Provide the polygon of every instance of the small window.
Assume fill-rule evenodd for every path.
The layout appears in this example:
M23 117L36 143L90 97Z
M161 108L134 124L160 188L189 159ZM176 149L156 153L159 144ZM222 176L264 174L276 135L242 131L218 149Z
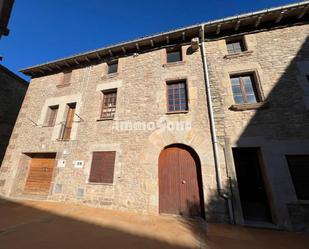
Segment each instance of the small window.
M306 75L306 77L309 84L309 75Z
M113 183L114 177L114 172L115 160L116 152L114 151L102 151L100 152L93 152L92 162L91 167L90 173L89 182L96 183Z
M46 120L46 125L51 127L55 125L55 121L56 121L57 114L59 107L58 105L54 106L49 106L48 108Z
M174 48L169 48L166 50L167 56L167 63L170 63L175 62L182 61L182 54L181 47L172 47Z
M107 63L107 68L108 66L107 70L107 73L110 74L117 73L118 69L118 61L115 61Z
M71 81L72 71L67 71L62 73L64 74L63 75L62 84L70 84Z
M116 109L117 94L117 90L115 88L114 90L104 91L103 92L103 99L101 115L101 119L113 119L115 115Z
M231 54L240 53L247 50L246 49L244 42L242 38L235 40L227 40L226 43L228 54Z
M176 82L169 82L167 83L168 99L167 98L168 104L168 112L176 112L187 111L188 109L188 103L187 94L186 81L178 81Z
M288 163L289 169L295 189L296 193L298 199L303 200L309 200L309 155L290 155L286 156Z
M255 103L260 101L259 97L257 93L256 86L255 77L254 79L253 75L249 74L249 75L234 76L230 77L232 88L235 103L238 104L251 103Z

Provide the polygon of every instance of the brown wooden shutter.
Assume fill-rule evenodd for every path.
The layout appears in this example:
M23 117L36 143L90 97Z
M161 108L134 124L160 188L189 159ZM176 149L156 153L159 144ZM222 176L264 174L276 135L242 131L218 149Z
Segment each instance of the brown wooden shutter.
M93 152L93 156L89 181L95 183L113 183L114 173L115 158L116 152L114 151L107 151L103 152Z
M72 125L74 117L76 105L76 103L73 103L68 105L69 108L68 109L66 121L63 133L63 139L65 140L69 140L70 138L72 127Z

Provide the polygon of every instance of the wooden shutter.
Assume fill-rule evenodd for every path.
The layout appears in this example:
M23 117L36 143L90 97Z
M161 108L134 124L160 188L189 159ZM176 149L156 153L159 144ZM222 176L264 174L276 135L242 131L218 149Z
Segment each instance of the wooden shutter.
M65 125L63 133L63 139L66 140L70 139L71 132L73 120L76 106L76 103L75 103L67 105L69 106L69 107L68 111Z
M95 183L113 183L114 175L115 158L116 152L114 151L107 151L103 152L93 152L93 157L91 167L90 176L89 181Z

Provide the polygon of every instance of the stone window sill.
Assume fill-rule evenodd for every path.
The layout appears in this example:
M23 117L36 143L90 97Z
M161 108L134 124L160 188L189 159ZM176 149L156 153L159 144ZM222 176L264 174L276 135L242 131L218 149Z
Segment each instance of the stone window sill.
M176 61L178 62L174 62L163 64L163 67L166 68L177 66L184 65L185 63L185 61Z
M101 79L109 79L117 77L119 74L118 72L115 73L107 74L101 77Z
M172 111L170 112L166 112L166 115L179 114L186 114L190 111Z
M254 52L250 50L251 51L245 51L238 53L232 54L228 54L223 57L223 58L228 59L237 58L245 56L248 56L252 54Z
M96 120L97 122L104 121L112 121L115 119L113 118L100 118Z
M269 103L267 102L257 102L259 103L242 104L235 104L229 107L229 110L235 111L239 111L254 110L264 109L269 108Z
M88 185L92 185L97 186L95 185L100 186L110 186L111 187L115 184L111 183L102 183L92 182L88 181L87 183Z
M56 85L57 88L61 88L66 87L72 84L70 83L66 83L68 84L60 84Z

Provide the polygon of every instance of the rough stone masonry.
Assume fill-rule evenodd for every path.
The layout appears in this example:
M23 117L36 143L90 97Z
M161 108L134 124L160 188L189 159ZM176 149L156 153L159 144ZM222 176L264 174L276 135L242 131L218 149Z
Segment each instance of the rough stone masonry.
M19 115L1 168L0 181L0 194L5 197L42 198L55 201L83 203L87 205L138 212L159 214L159 192L158 159L162 150L168 145L181 144L191 147L199 157L201 170L203 206L208 221L229 221L226 201L218 196L213 150L209 120L202 55L200 49L192 52L192 46L184 35L180 33L185 42L178 42L177 46L181 45L182 61L167 64L167 47L171 47L171 42L166 40L167 46L156 46L156 42L149 42L155 47L139 54L130 54L125 49L119 50L123 55L118 57L118 72L111 75L107 74L107 64L104 60L82 66L74 66L69 84L61 85L63 70L33 76ZM285 155L309 155L309 83L306 78L309 74L309 26L306 18L300 23L288 22L280 26L274 21L263 29L256 28L236 31L234 25L230 33L221 34L218 26L214 27L215 37L206 40L206 49L215 121L219 143L220 168L223 185L232 197L233 211L233 219L236 224L246 224L243 213L233 157L233 148L242 147L260 148L262 171L274 227L292 230L304 230L308 224L309 200L298 200ZM24 187L28 177L32 153L56 153L57 166L55 166L49 192L43 196L25 192ZM110 184L96 184L89 182L92 160L92 156L94 151L116 151L114 170L114 182ZM258 103L237 105L234 100L230 77L247 73L253 74L257 94L259 99ZM189 111L171 114L167 112L167 102L166 83L174 80L186 80ZM184 130L161 129L157 127L149 129L115 129L117 122L190 122L190 129ZM109 89L117 89L117 101L114 119L100 120L103 96L102 92ZM76 106L70 141L59 140L59 134L67 113L67 104L75 102ZM229 55L227 48L227 40L240 36L246 47L245 51ZM54 105L59 105L55 126L44 126L48 108ZM83 161L83 167L76 167L75 161ZM199 36L192 27L192 32L187 35Z

